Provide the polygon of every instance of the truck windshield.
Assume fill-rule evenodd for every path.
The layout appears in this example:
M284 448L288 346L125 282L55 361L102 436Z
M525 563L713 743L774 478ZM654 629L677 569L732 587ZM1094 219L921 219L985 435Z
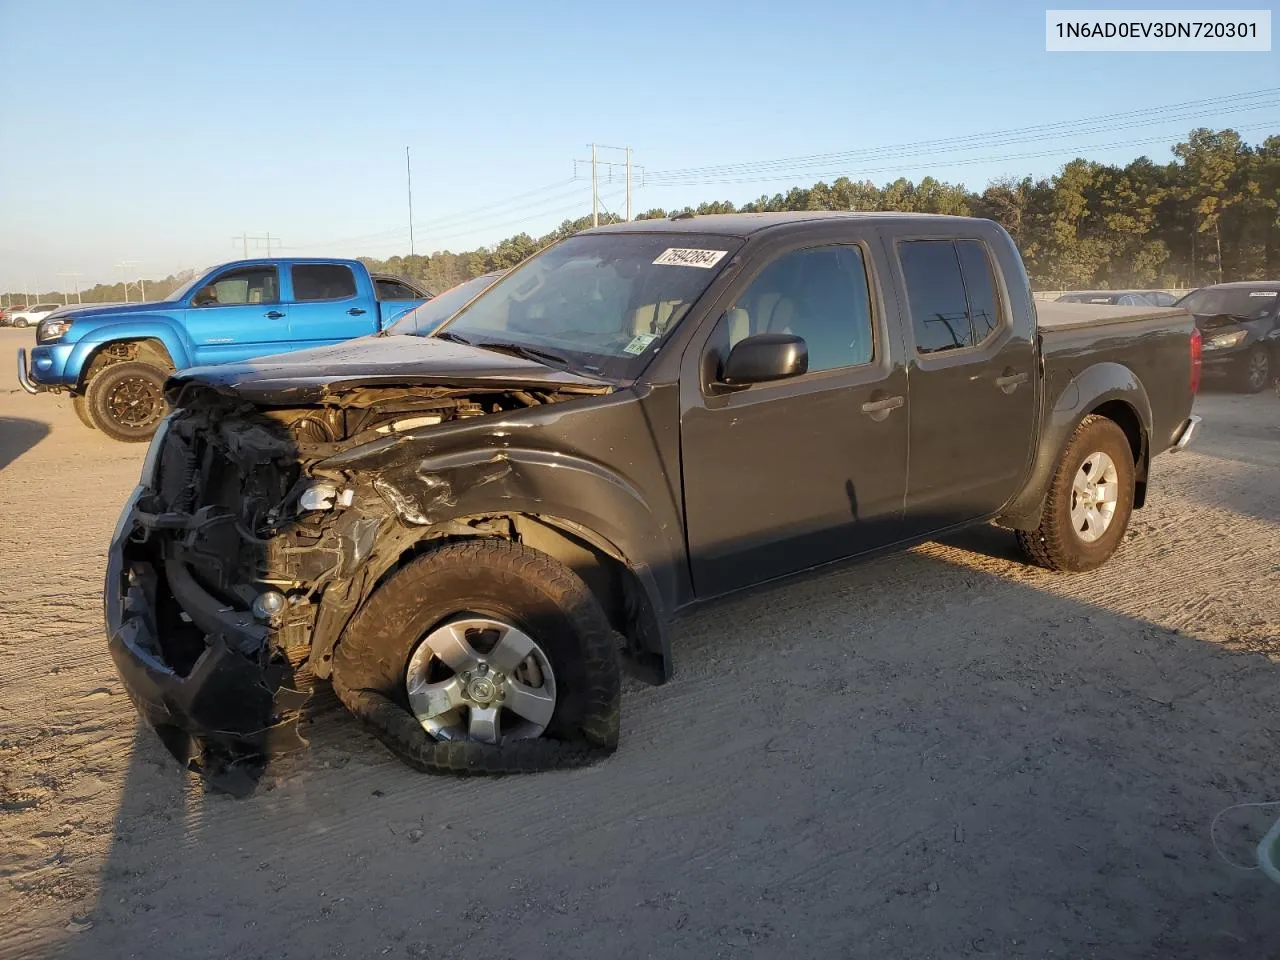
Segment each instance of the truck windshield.
M1280 303L1280 289L1219 288L1194 291L1176 304L1191 313L1204 316L1225 314L1240 318L1263 319L1275 313Z
M211 268L203 268L193 273L190 278L180 284L178 287L163 298L163 302L176 302L182 299L194 288L196 284L210 272Z
M613 379L631 379L638 375L661 344L732 257L743 241L731 237L695 234L605 233L574 236L554 245L511 271L453 317L437 335L475 344L527 348L564 359L571 368Z
M386 331L390 334L429 336L445 321L479 293L495 281L500 275L486 274L456 285L409 312L399 319Z

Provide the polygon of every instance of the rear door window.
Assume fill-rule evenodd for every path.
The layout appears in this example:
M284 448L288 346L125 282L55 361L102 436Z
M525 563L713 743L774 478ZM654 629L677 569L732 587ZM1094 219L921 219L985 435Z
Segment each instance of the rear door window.
M1001 325L1002 312L998 285L990 256L984 242L973 239L904 241L899 246L917 352L921 354L933 354L980 345L991 337Z
M950 241L905 241L899 247L917 351L921 354L934 354L971 346L974 342L968 311L964 282L954 243Z
M356 284L350 267L339 264L297 264L292 267L294 294L294 300L298 302L311 302L347 299L356 296Z

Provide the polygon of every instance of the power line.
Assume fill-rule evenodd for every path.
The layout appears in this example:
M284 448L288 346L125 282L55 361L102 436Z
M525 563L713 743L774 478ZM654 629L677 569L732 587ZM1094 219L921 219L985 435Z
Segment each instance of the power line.
M258 243L265 243L266 257L271 257L272 241L276 242L276 246L280 248L279 237L274 237L268 232L263 235L250 235L245 232L231 238L233 245L238 241L242 244L243 259L249 259L249 245L252 241L256 248Z
M631 220L632 198L632 174L634 169L643 172L643 167L632 165L632 147L615 147L592 143L588 145L591 150L590 160L574 160L574 180L577 180L577 164L591 164L591 176L593 204L592 208L593 226L598 226L599 202L599 169L602 165L611 173L614 167L625 167L626 199L626 220ZM625 153L625 161L621 162L599 160L598 152L603 149Z
M1153 137L1084 145L1027 152L952 159L942 161L930 160L911 163L896 162L885 166L856 168L856 175L934 168L940 165L959 166L1062 155L1065 151L1078 152L1092 150L1114 149L1152 143L1167 142L1167 135ZM680 183L663 184L670 186L681 185L686 186L725 185L774 182L781 180L794 180L801 175L791 171L755 176L733 178L688 180ZM850 169L838 171L809 172L803 175L820 180L826 180L852 176ZM1280 123L1279 119L1240 127L1240 131L1275 129Z
M758 172L770 169L801 168L827 163L957 151L968 149L1039 141L1106 131L1175 122L1206 116L1260 109L1280 103L1280 87L1080 119L945 138L778 159L659 170L648 175L651 182L685 180L701 176ZM1174 116L1155 116L1170 113Z

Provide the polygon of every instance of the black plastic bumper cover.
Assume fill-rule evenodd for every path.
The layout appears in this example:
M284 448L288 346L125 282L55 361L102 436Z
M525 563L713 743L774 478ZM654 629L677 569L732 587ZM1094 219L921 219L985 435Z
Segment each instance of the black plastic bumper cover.
M163 660L162 648L153 626L157 621L145 590L131 579L126 547L137 526L138 500L149 492L139 485L126 504L109 548L104 598L105 625L109 650L124 686L142 718L154 728L175 758L219 789L241 796L253 790L267 756L306 745L296 731L296 715L307 695L291 688L287 672L265 669L229 644L227 635L208 634L207 646L184 677Z

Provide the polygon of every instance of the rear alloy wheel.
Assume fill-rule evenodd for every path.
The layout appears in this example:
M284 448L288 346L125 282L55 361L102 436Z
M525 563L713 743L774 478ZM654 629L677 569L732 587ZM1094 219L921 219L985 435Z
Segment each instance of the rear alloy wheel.
M1134 457L1127 438L1115 421L1092 414L1082 421L1065 447L1048 490L1039 527L1033 531L1017 531L1018 542L1030 560L1051 570L1080 572L1098 568L1114 554L1125 534L1133 506L1135 482Z
M484 539L440 545L417 557L378 588L348 625L334 654L332 682L339 699L395 754L412 766L432 773L495 774L577 766L614 751L619 735L620 674L617 636L594 595L574 572L550 556L506 540Z
M138 361L127 361L106 366L91 379L85 393L91 419L102 432L113 439L124 442L144 442L150 439L168 410L162 389L167 378L167 371L150 364Z
M83 394L71 394L71 404L74 412L82 424L90 429L94 430L98 429L96 424L92 420L87 400Z
M1259 344L1253 347L1243 360L1240 370L1239 379L1241 389L1249 393L1257 393L1265 389L1271 379L1271 354L1265 345Z

